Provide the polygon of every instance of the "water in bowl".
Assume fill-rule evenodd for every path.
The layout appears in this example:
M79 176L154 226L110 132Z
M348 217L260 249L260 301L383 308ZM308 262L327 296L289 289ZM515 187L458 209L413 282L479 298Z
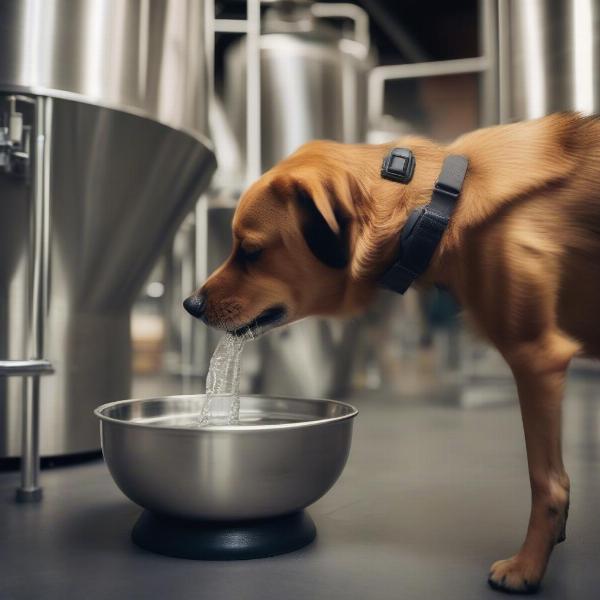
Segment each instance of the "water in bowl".
M242 335L226 334L220 340L211 358L206 383L206 399L198 419L198 424L202 426L212 424L222 424L223 416L216 415L213 410L216 399L224 400L228 408L227 412L226 423L233 425L239 423L240 399L239 389L241 356L245 342L253 337L251 330Z

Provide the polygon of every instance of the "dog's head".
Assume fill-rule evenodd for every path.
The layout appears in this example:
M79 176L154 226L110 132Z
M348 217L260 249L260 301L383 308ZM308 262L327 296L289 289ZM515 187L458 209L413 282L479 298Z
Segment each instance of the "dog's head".
M339 156L344 150L343 145L327 142L311 142L266 173L242 195L233 219L233 248L230 256L184 304L188 312L212 326L239 333L250 329L255 333L311 315L351 314L365 307L372 295L373 286L353 276L351 264L357 237L357 197L364 194L359 183L360 173Z

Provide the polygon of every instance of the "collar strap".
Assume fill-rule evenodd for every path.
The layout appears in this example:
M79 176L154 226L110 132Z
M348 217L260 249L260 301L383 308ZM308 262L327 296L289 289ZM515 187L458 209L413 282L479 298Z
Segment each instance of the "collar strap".
M382 286L403 295L413 282L426 271L446 230L462 188L468 167L468 159L460 155L450 155L444 161L441 172L434 186L430 203L413 211L402 230L398 257L389 269L385 272L380 280ZM392 153L396 152L400 149L393 149Z

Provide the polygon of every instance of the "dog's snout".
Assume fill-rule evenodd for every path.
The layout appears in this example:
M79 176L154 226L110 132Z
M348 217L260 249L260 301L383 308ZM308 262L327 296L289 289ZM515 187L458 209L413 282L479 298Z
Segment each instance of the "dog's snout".
M206 302L206 295L203 293L201 293L196 295L196 294L189 297L184 300L183 305L186 311L191 315L196 318L201 318L205 312Z

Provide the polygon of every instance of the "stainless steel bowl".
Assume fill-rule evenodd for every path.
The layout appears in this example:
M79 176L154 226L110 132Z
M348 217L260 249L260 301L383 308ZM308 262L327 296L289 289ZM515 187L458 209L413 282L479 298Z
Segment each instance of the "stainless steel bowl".
M240 425L194 426L206 397L201 395L118 401L100 406L95 412L101 422L102 447L106 463L117 485L131 500L153 512L184 518L212 520L240 520L284 515L311 505L332 487L344 468L350 449L353 421L358 412L354 407L338 401L252 396L241 397Z

